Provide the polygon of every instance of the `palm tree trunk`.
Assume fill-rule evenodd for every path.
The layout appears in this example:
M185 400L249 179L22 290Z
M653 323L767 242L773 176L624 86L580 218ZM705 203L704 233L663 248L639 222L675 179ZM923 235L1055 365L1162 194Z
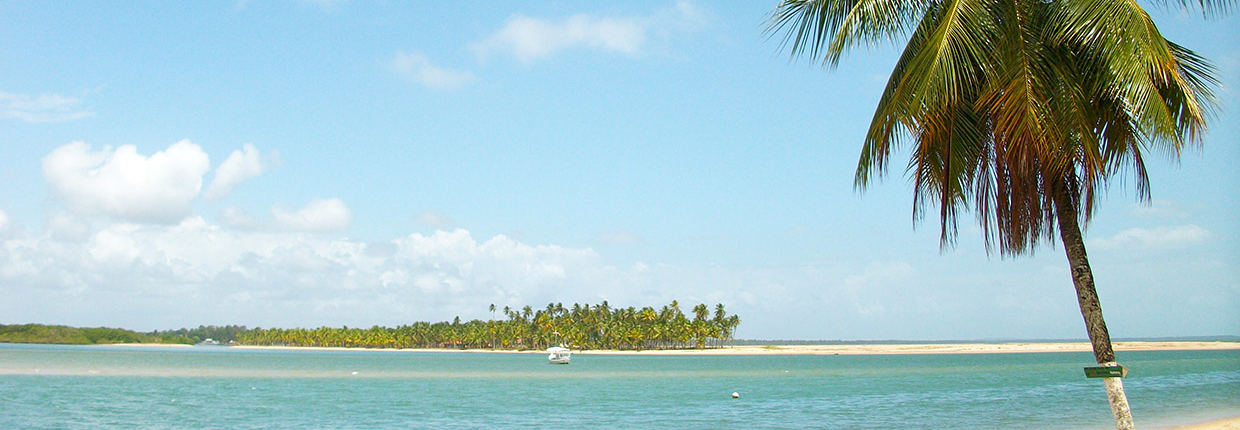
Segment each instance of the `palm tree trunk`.
M1078 222L1078 213L1067 184L1060 184L1054 187L1052 198L1055 206L1061 239L1069 262L1080 308L1097 363L1103 366L1116 366L1114 353L1099 301ZM1103 378L1108 398L1115 420L1117 430L1135 430L1129 405L1120 378Z

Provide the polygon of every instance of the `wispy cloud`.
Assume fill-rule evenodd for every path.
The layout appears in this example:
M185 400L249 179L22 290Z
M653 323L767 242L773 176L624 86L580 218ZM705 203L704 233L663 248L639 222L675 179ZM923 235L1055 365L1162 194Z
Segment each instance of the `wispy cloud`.
M606 244L634 244L643 242L643 238L636 234L628 231L618 230L616 231L602 232L597 235L595 239L598 242Z
M44 123L69 121L92 117L94 112L82 106L82 102L79 98L55 94L45 94L33 95L11 93L0 91L0 118L7 118L16 119L32 123Z
M1210 231L1194 224L1178 226L1162 226L1154 228L1134 228L1122 231L1110 237L1091 240L1088 246L1098 249L1124 249L1157 250L1175 249L1200 243L1210 238Z
M708 20L707 14L687 0L682 0L669 7L657 10L648 15L614 17L577 14L561 19L551 19L515 14L508 18L499 29L469 46L481 59L495 55L509 56L526 63L550 57L560 52L575 49L600 51L635 56L643 54L652 39L663 39L675 34L699 31ZM468 85L476 80L474 73L468 70L447 68L436 63L420 52L397 51L387 63L387 68L412 81L431 88L452 89Z
M501 29L473 47L481 54L505 53L527 62L547 57L557 52L573 48L591 48L628 54L636 54L646 39L646 28L633 18L598 18L587 15L576 15L560 21L553 21L517 15L508 19Z
M475 78L472 72L448 69L436 65L430 62L424 55L417 53L400 51L395 54L389 63L390 69L402 76L420 84L433 88L442 89L458 88L473 82Z
M644 16L602 17L586 14L576 14L560 20L514 15L507 19L500 29L471 46L482 57L500 54L509 55L523 62L530 62L549 57L563 51L575 49L586 49L630 55L641 54L654 32L664 34L698 30L706 20L705 14L687 1L682 1L671 7Z
M1143 217L1173 219L1183 219L1190 216L1190 212L1182 203L1174 201L1156 199L1147 204L1141 203L1135 204L1132 210L1132 214Z

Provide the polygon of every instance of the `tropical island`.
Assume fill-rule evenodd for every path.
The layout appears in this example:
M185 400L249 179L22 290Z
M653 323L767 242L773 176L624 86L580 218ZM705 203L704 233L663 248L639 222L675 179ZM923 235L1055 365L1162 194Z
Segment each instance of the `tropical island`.
M1089 342L1066 340L924 341L764 340L733 339L741 317L727 313L723 304L693 306L690 315L682 312L677 300L659 308L613 307L606 301L595 305L550 303L542 309L489 306L490 312L503 314L503 319L431 322L419 322L393 327L248 328L242 325L201 325L196 328L143 332L109 327L85 328L38 324L0 325L0 343L103 345L176 345L219 344L248 348L368 349L393 350L499 352L541 351L549 346L562 345L596 354L723 355L834 355L1082 352L1091 350ZM1115 348L1123 351L1160 350L1240 350L1240 338L1225 336L1221 337L1182 339L1138 339L1116 342Z
M631 351L720 348L730 340L741 320L739 316L727 313L723 304L716 304L713 310L704 303L693 306L691 317L682 312L677 300L659 308L643 307L612 308L607 301L594 305L550 303L543 309L504 307L500 309L493 304L488 308L493 314L501 310L505 319L463 321L458 317L449 322L417 322L392 328L376 326L368 328L333 327L305 328L247 328L243 326L201 326L197 328L143 333L115 328L79 328L31 324L0 326L0 342L68 344L195 344L211 339L219 342L250 346L367 348L390 349L454 349L541 350L553 345L567 345L580 350L624 350Z

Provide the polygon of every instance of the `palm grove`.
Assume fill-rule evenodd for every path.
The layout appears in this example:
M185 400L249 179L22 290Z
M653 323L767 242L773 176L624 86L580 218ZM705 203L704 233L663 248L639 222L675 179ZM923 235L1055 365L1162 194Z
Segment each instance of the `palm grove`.
M732 337L741 319L737 316L728 314L722 304L717 304L712 311L705 303L693 306L691 318L682 312L676 300L658 309L643 307L612 308L607 301L594 305L575 304L567 308L560 303L551 303L544 309L534 310L529 305L519 310L506 306L499 310L493 303L488 309L493 313L501 310L505 319L461 321L459 317L450 322L417 322L392 328L375 326L368 329L323 327L312 329L258 328L238 333L236 340L239 344L332 347L404 348L453 348L540 349L560 344L579 349L621 349L630 350L720 347Z
M1215 100L1212 91L1219 85L1208 62L1190 50L1165 39L1145 11L1132 0L783 0L772 13L768 34L782 33L793 55L807 55L833 67L851 47L908 39L882 94L863 144L854 184L862 190L884 174L892 152L908 148L910 159L905 167L914 187L914 220L937 208L943 246L954 245L958 213L975 210L988 252L996 248L1003 256L1030 253L1041 242L1059 237L1065 250L1079 304L1098 364L1115 366L1115 357L1100 307L1081 232L1107 183L1128 171L1141 201L1148 201L1150 189L1144 163L1147 152L1178 155L1189 145L1200 144ZM1128 405L1118 378L1104 378L1117 429L1134 428ZM1233 0L1179 0L1184 7L1199 7L1207 16L1227 12Z

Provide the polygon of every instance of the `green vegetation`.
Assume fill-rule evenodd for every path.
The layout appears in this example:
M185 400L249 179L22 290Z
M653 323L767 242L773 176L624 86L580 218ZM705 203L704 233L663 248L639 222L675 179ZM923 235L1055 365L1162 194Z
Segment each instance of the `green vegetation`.
M186 337L168 334L147 334L116 328L77 328L62 326L52 326L33 324L24 325L0 325L0 342L9 343L79 344L153 343L172 344L189 344L194 342Z
M184 328L162 332L158 331L151 333L155 335L182 337L189 339L191 343L198 343L208 339L212 339L223 344L236 340L238 334L248 331L247 327L235 325L217 326L212 325L204 326L200 326L194 329L188 329Z
M418 322L393 328L375 326L370 328L258 329L237 333L238 344L332 347L407 348L451 348L542 349L560 343L578 349L621 349L634 350L720 347L731 338L740 321L739 317L727 314L722 304L715 305L713 314L705 303L694 306L692 319L682 313L676 300L658 310L650 307L638 309L631 307L613 309L604 301L596 306L573 304L569 309L556 302L539 311L527 306L519 310L505 306L502 310L507 320L479 320L430 323ZM498 310L492 304L490 309L493 313Z
M0 325L0 343L105 344L130 343L195 344L209 338L225 344L296 346L331 347L410 348L540 349L559 344L579 349L618 349L635 350L701 348L720 347L731 339L740 321L739 316L727 314L722 304L717 304L712 312L704 303L694 306L692 318L682 313L676 300L657 310L651 307L614 309L604 301L596 306L576 304L567 309L559 303L548 304L545 309L535 310L529 306L516 310L506 306L502 310L507 320L476 320L462 322L459 317L450 322L418 322L393 328L375 326L368 329L322 327L314 329L248 328L244 326L201 326L197 328L141 333L117 328L80 328L31 324L23 325ZM493 314L499 310L492 304L489 309Z

